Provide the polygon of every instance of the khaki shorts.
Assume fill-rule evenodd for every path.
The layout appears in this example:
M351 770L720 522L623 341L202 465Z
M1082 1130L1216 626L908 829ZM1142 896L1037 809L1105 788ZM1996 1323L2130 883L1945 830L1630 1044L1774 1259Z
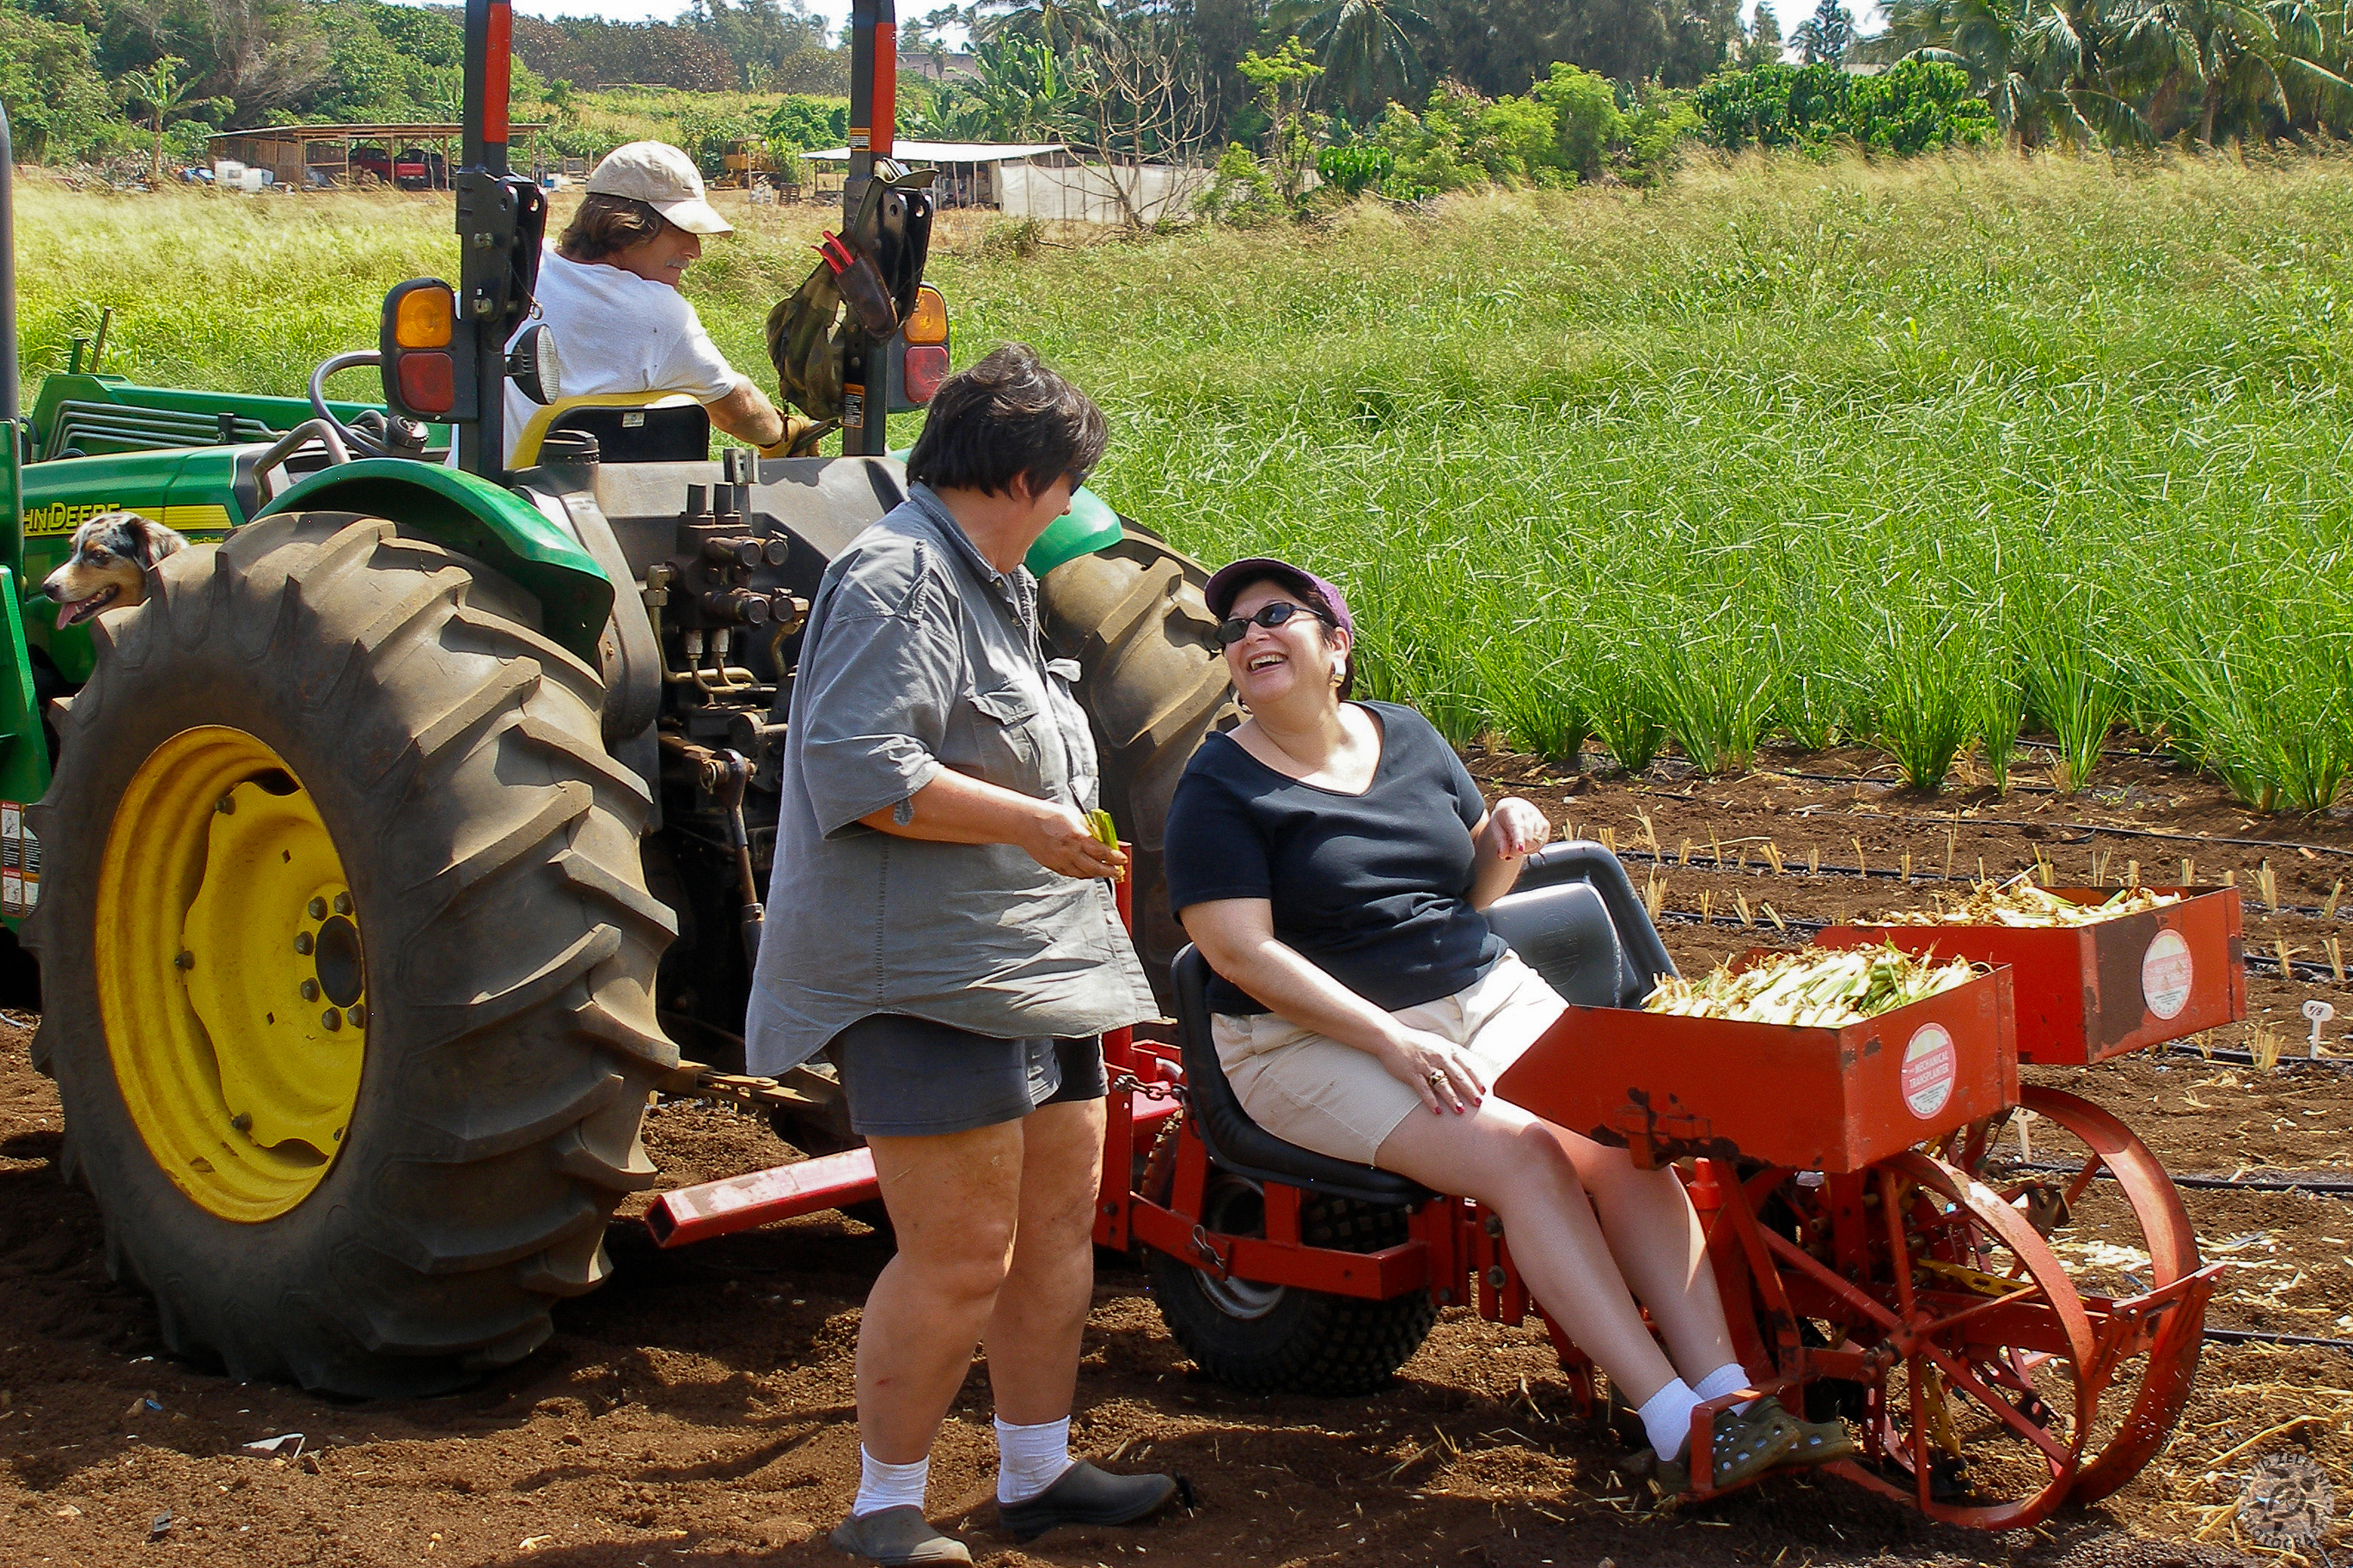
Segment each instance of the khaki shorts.
M1372 1166L1380 1144L1410 1113L1425 1109L1416 1089L1391 1075L1374 1056L1273 1016L1217 1014L1212 1016L1213 1041L1230 1083L1250 1119L1277 1138L1337 1158ZM1567 1003L1533 970L1508 952L1484 977L1461 992L1393 1013L1399 1023L1440 1036L1465 1051L1490 1085L1562 1015Z

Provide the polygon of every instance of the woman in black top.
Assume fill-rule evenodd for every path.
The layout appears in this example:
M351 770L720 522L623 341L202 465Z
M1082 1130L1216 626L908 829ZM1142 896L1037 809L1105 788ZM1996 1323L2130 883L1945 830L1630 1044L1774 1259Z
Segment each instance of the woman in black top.
M1208 994L1219 1057L1247 1111L1271 1133L1318 1152L1397 1172L1437 1191L1472 1197L1502 1216L1518 1265L1545 1310L1640 1410L1670 1487L1679 1486L1694 1409L1747 1384L1732 1346L1698 1219L1672 1170L1638 1171L1629 1156L1486 1095L1487 1086L1560 1016L1566 1003L1493 935L1479 911L1510 889L1526 855L1548 840L1551 825L1530 802L1508 797L1489 810L1459 759L1425 720L1401 705L1352 701L1354 624L1337 587L1287 563L1257 557L1222 568L1206 589L1246 723L1204 742L1178 784L1166 832L1167 878L1177 916L1216 974ZM1820 1462L1857 1451L1839 1423L1802 1424L1769 1398L1717 1419L1713 1447L1719 1487L1779 1464ZM1642 1321L1638 1298L1658 1325L1666 1352Z

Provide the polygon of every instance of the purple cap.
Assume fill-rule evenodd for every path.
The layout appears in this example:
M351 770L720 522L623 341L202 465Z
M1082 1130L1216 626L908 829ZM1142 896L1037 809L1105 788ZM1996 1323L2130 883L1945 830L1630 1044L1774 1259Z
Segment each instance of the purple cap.
M1229 616L1232 601L1241 588L1257 580L1273 580L1314 601L1329 613L1339 627L1354 635L1353 620L1343 593L1335 584L1299 567L1275 558L1255 557L1235 561L1214 573L1204 588L1204 598L1210 612L1221 621Z

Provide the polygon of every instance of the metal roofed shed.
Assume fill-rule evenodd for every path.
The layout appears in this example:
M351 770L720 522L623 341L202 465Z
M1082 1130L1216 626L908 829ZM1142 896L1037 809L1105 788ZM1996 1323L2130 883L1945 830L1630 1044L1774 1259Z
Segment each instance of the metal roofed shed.
M1010 216L1110 224L1126 223L1131 205L1143 223L1179 215L1208 181L1208 171L1197 167L1157 163L1107 165L1082 161L1064 143L1020 144L935 142L896 140L891 157L913 168L930 166L938 169L937 199L940 206L995 207ZM813 163L846 163L849 150L838 148L803 154Z
M999 177L1006 165L1042 158L1070 159L1069 150L1063 143L984 143L924 142L898 139L891 156L911 167L931 166L939 170L934 195L940 207L1002 207L1004 181ZM811 164L847 164L850 151L845 147L802 153ZM828 170L829 183L812 170L813 194L821 199L829 190L839 193L840 174Z
M212 163L231 163L270 171L274 184L296 190L351 186L362 173L403 189L446 189L463 127L455 122L378 122L273 126L216 133L207 138ZM515 124L512 131L534 134L544 123Z

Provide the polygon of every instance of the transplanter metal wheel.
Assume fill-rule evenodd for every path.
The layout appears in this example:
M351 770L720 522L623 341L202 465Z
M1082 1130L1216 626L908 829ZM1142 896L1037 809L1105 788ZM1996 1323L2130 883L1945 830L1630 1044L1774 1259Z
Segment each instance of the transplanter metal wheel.
M1125 537L1104 551L1078 557L1050 573L1040 584L1045 634L1059 652L1080 662L1082 675L1075 692L1092 721L1103 769L1103 804L1133 847L1134 940L1158 996L1169 1004L1168 970L1186 940L1168 906L1162 851L1165 823L1176 784L1193 752L1211 730L1237 716L1212 618L1201 595L1208 574L1200 565L1131 523Z
M1154 1295L1171 1333L1208 1375L1237 1390L1352 1396L1378 1391L1414 1355L1436 1321L1437 1305L1426 1288L1381 1301L1216 1275L1149 1247L1145 1259ZM1301 1205L1301 1238L1310 1246L1367 1253L1401 1244L1409 1234L1410 1210L1312 1194ZM1264 1191L1256 1180L1211 1166L1198 1222L1212 1234L1262 1237L1265 1234ZM1156 1150L1142 1191L1165 1203L1174 1164ZM1179 1134L1174 1117L1161 1137L1169 1147Z
M2088 1100L2046 1087L2028 1085L2021 1089L2021 1109L2034 1113L2021 1147L2016 1117L1974 1126L1955 1138L1954 1162L1987 1182L2046 1238L2088 1306L2102 1312L2111 1301L2138 1297L2194 1273L2200 1266L2195 1230L2178 1190L2149 1149L2114 1116ZM2085 1431L2072 1500L2093 1502L2122 1488L2163 1449L2189 1401L2202 1345L2202 1304L2177 1302L2135 1347L2111 1363L2093 1423Z
M649 804L641 784L603 751L596 673L539 633L537 603L488 568L376 519L316 512L266 519L163 562L146 604L96 623L97 670L69 708L55 783L35 814L57 875L32 926L49 983L36 1062L57 1078L66 1116L63 1163L99 1200L110 1271L152 1290L171 1348L216 1357L234 1377L281 1376L348 1395L430 1393L526 1355L551 1333L550 1304L602 1280L604 1224L620 1195L654 1179L638 1133L650 1082L677 1058L652 1015L651 978L672 921L644 889L636 841Z
M1915 1152L1874 1167L1877 1217L1885 1226L1884 1274L1875 1281L1882 1305L1853 1326L1855 1340L1881 1351L1881 1380L1866 1397L1865 1458L1852 1472L1865 1484L1945 1522L1988 1530L2026 1529L2061 1505L2073 1485L2080 1439L2094 1418L2101 1377L2090 1319L2061 1264L2024 1215L1949 1164Z

